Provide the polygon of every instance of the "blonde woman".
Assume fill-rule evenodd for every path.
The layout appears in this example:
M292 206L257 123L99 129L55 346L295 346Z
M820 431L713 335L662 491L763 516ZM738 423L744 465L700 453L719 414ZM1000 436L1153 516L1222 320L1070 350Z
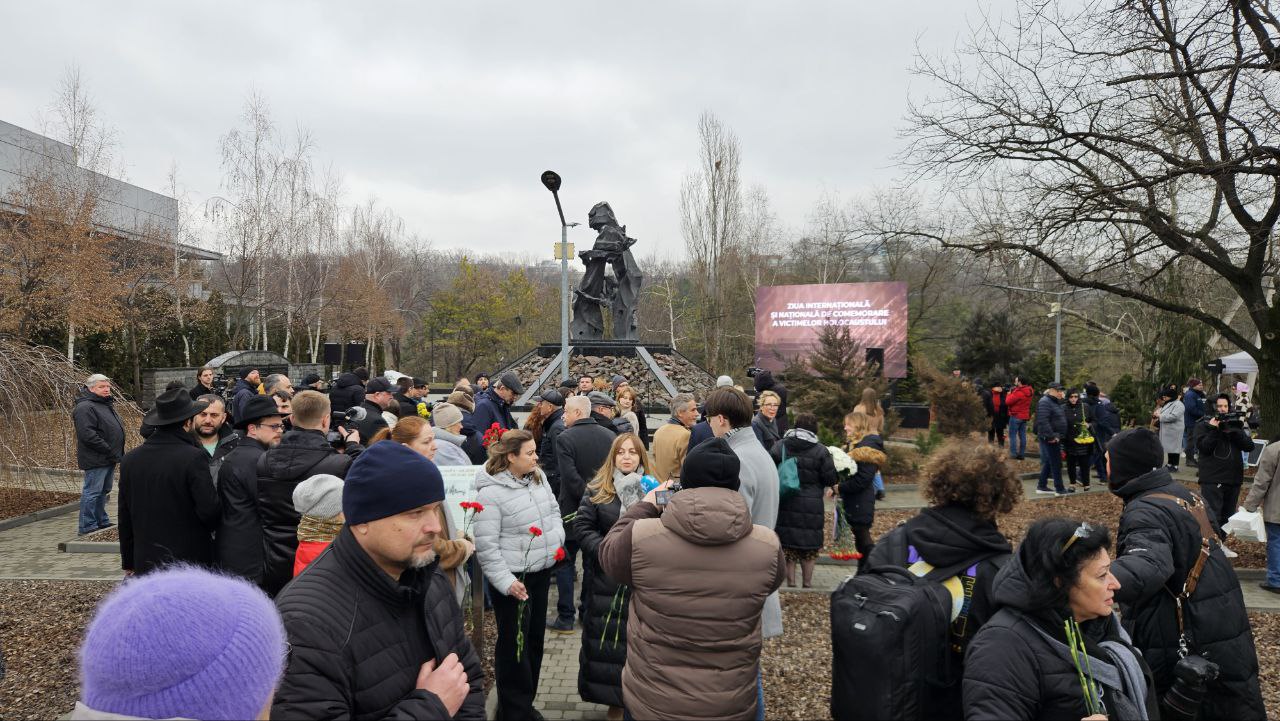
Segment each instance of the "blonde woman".
M584 613L582 617L583 630L578 681L579 693L584 701L610 706L608 719L622 719L622 701L621 675L626 661L626 630L629 596L625 587L621 587L601 570L597 560L597 549L614 524L629 507L643 498L641 476L653 473L653 463L639 437L632 433L623 433L616 438L604 463L588 485L573 524L574 530L583 553L584 576L583 587Z
M859 410L845 416L844 426L848 443L848 453L857 464L857 471L850 477L840 479L839 490L845 517L853 533L856 549L861 555L858 564L858 571L863 572L874 544L869 531L873 523L876 494L873 479L887 460L882 440L878 434L875 419Z
M643 433L643 427L638 415L639 405L638 397L635 391L628 386L624 386L617 391L615 399L618 405L617 420L624 421L624 427L629 424L630 430L638 435Z
M875 434L882 434L884 429L885 414L880 404L878 394L874 388L868 387L862 391L860 402L855 406L854 410L864 413L872 418L874 425Z
M766 450L772 449L782 436L777 418L781 404L781 397L773 391L767 390L758 394L759 411L753 418L751 424L753 431Z
M533 706L538 686L542 661L549 584L557 557L562 554L565 537L559 506L538 463L537 447L530 432L510 429L488 447L488 461L476 474L477 501L484 507L474 519L476 549L486 578L497 625L494 665L498 698L496 719L530 719L539 716ZM518 648L518 637L523 637L523 648Z

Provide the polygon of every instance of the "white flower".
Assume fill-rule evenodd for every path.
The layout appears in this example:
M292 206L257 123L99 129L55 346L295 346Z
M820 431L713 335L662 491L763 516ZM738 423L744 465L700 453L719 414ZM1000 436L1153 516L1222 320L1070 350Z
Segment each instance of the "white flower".
M827 448L833 459L835 467L838 473L843 473L851 476L857 472L857 464L845 451L836 446L828 446Z

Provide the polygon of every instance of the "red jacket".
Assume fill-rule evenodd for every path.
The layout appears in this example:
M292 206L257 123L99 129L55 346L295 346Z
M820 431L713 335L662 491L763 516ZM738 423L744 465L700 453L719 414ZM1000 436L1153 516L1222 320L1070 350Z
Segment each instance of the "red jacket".
M296 552L293 573L295 577L299 574L327 548L331 544L327 542L309 541L300 541Z
M1034 394L1033 388L1029 385L1022 385L1007 391L1005 400L1008 409L1009 417L1027 421L1030 417L1031 402Z

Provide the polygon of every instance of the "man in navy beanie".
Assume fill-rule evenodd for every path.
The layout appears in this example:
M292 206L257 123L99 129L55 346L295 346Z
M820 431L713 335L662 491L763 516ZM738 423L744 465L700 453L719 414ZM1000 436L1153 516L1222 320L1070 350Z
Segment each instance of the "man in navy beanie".
M1266 717L1259 685L1257 656L1238 578L1209 527L1202 499L1175 480L1163 463L1164 452L1159 435L1144 427L1118 432L1106 446L1110 490L1124 501L1117 536L1117 554L1109 568L1121 585L1113 597L1122 607L1124 624L1151 669L1158 696L1162 697L1174 683L1181 658L1179 640L1185 630L1189 653L1219 664L1219 677L1208 683L1198 718L1262 719ZM1179 629L1178 598L1185 586L1194 589L1182 602L1183 629ZM1204 549L1208 554L1203 563L1196 563ZM1187 583L1192 574L1197 574L1195 583Z
M283 590L276 600L292 649L276 696L271 717L309 719L338 718L484 719L483 669L464 630L461 610L432 550L441 528L437 512L446 495L441 476L434 463L402 444L376 443L359 456L346 473L342 502L346 522L332 545Z

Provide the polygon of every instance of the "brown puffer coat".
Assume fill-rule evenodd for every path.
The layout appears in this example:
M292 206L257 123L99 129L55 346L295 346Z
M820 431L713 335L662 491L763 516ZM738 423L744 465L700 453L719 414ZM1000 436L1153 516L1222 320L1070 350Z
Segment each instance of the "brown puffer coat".
M674 495L664 514L650 503L636 503L618 520L599 547L598 558L607 575L632 589L628 635L628 655L622 678L624 705L635 719L754 719L756 712L756 676L762 644L761 617L765 599L782 585L784 564L781 547L773 530L752 523L742 494L718 487L686 489Z

